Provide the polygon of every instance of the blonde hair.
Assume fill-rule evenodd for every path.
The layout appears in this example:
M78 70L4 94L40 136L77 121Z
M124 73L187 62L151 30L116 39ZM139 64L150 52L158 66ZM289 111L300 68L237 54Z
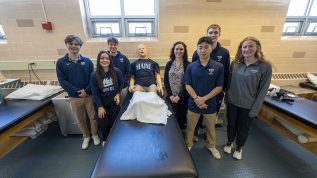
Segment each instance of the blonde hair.
M256 49L257 49L255 53L255 58L256 58L261 62L272 65L265 57L262 51L262 47L260 42L257 38L250 36L245 38L244 38L240 43L238 47L237 52L235 56L235 58L233 62L238 63L242 62L244 60L244 56L242 54L242 44L246 41L252 41L256 43Z

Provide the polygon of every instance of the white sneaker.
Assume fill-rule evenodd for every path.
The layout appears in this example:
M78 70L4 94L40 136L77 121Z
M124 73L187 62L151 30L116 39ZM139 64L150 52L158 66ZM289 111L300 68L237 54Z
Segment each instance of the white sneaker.
M219 160L221 159L221 155L219 151L214 147L215 148L211 148L207 147L210 152L211 152L214 157L215 158Z
M189 152L190 151L192 147L188 147Z
M231 151L233 147L233 144L229 145L231 146L226 145L224 148L224 152L228 154L231 154Z
M90 137L85 138L83 139L82 148L84 150L88 148L90 140Z
M95 145L99 145L100 144L100 140L98 135L94 135L96 136L92 136L94 144Z
M241 160L242 158L242 147L240 151L235 151L233 155L234 158L238 160Z
M102 144L103 147L105 145L105 141L103 141Z

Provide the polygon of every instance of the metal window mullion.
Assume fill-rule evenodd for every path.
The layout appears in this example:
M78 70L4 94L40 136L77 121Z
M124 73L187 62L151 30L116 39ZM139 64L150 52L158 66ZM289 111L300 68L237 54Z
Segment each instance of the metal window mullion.
M86 16L85 20L86 20L88 31L88 35L89 37L93 37L94 35L94 31L93 33L94 28L91 20L91 16L89 4L89 0L84 0L84 5Z
M312 8L310 7L311 5L312 0L309 0L307 4L306 5L304 16L308 16L309 14L309 10Z
M124 0L120 0L120 7L121 11L120 24L121 22L120 28L121 34L122 32L122 37L126 37L128 36L127 33L126 28L127 30L127 28L124 21L125 21L125 17L124 4Z

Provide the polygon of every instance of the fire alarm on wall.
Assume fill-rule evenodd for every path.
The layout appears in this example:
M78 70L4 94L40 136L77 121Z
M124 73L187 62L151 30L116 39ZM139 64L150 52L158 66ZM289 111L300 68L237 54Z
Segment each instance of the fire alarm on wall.
M46 30L52 30L52 23L50 22L42 22L42 28Z

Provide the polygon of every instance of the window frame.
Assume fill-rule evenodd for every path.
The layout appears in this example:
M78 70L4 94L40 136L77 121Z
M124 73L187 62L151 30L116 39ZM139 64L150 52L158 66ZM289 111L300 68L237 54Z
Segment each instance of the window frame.
M91 16L89 5L89 0L83 0L84 2L84 7L86 16L87 28L89 36L89 37L96 38L100 38L112 36L121 38L138 37L158 37L158 0L154 0L154 15L146 15L142 16L130 15L125 15L124 8L124 0L120 0L121 14L122 15L104 16ZM120 33L119 34L107 35L102 35L95 33L97 32L95 24L99 22L103 22L107 23L111 22L111 23L115 22L119 24L119 29ZM152 33L149 33L145 35L140 35L133 33L129 33L129 22L149 23L150 21L152 28Z
M0 28L2 29L3 33L2 35L1 30L0 31L0 41L5 41L6 40L6 36L3 29L2 25L0 23Z
M284 27L282 35L285 36L317 36L317 32L307 32L310 23L316 23L317 21L317 16L309 16L310 13L312 8L313 3L317 3L317 0L308 0L308 2L305 11L305 15L303 16L287 16L284 25L285 23L294 22L299 22L301 25L299 32L284 32Z

